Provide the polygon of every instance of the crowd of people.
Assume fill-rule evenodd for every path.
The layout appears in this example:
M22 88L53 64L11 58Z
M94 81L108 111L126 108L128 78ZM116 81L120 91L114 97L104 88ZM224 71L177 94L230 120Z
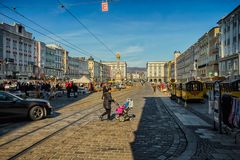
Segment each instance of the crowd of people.
M0 84L0 90L5 91L14 92L18 92L25 93L25 96L28 97L30 92L35 92L36 98L44 98L48 93L49 95L47 96L51 97L51 93L53 93L57 91L63 91L63 84L59 82L60 83L55 83L40 81L18 82L20 81L5 81L1 83Z
M77 84L72 81L53 81L33 80L26 81L8 80L4 80L0 81L0 91L7 91L12 93L18 96L20 96L24 98L28 97L37 98L41 98L50 100L58 96L63 96L66 90L66 94L68 98L73 97L77 98L79 94L83 94L90 93L96 91L100 91L105 88L102 86L108 85L109 87L113 87L113 84L109 83L93 83L81 84Z

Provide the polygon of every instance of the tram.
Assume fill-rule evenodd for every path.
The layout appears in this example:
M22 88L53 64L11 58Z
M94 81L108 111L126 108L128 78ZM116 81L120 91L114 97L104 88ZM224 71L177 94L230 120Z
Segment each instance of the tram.
M209 96L209 92L213 91L214 89L214 87L215 81L208 81L203 83L204 95L206 95L208 97Z
M184 83L182 86L182 99L186 101L191 100L198 100L203 101L204 99L203 83L199 81L191 81Z
M228 94L235 97L240 97L240 79L236 79L238 80L230 81L225 81L221 82L221 91L222 95L224 94Z
M176 96L177 98L181 98L182 96L182 83L177 83L175 84L176 86Z
M224 94L231 94L232 87L231 86L231 82L229 81L224 81L220 83L221 88L221 92L222 96Z
M240 79L238 79L236 80L231 82L231 95L235 97L240 97Z

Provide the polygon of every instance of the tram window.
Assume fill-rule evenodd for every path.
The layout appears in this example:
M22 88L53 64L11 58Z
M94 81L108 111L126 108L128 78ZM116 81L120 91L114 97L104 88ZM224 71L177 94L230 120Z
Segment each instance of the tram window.
M193 84L193 91L198 91L198 85L197 84Z
M237 87L239 92L240 90L240 82L236 83L238 84Z
M237 91L238 89L238 83L234 82L230 85L233 91ZM230 87L229 86L229 88L230 88Z
M187 85L187 90L190 91L201 91L202 89L202 85L200 84L194 84L192 83Z
M178 84L177 83L176 88L181 90L182 88L182 84Z

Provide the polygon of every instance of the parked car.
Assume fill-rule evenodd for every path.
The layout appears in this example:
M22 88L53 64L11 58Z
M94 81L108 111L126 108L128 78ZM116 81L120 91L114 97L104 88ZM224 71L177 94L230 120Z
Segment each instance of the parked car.
M20 115L25 116L31 119L32 120L39 120L44 118L48 116L53 114L53 108L47 100L39 99L23 99L15 95L8 92L2 91L0 91L0 115L7 116L16 116Z

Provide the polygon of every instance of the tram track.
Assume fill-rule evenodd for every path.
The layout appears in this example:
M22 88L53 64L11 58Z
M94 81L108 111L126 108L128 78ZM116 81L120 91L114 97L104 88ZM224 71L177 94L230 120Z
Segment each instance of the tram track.
M59 122L63 122L65 120L67 123L51 133L40 138L27 147L25 145L24 149L18 150L17 153L12 156L10 156L7 158L5 159L15 159L26 153L38 145L43 142L60 132L78 122L82 120L92 114L102 109L103 108L98 106L101 104L102 104L102 102L99 102L95 103L89 107L81 110L81 111L76 112L68 116L53 122L40 127L27 133L10 140L0 145L0 151L2 147L3 148L7 148L7 146L15 145L14 144L14 143L19 141L24 140L24 138L31 135L32 136L34 136L38 131L43 130L48 127L48 128L55 124ZM116 96L119 98L125 97L128 95L136 94L138 92L134 91L130 90L131 91L124 92L123 94L115 95ZM89 111L90 109L90 112L84 113L86 114L80 116L80 118L77 116L79 116L80 112ZM74 116L78 117L74 119Z
M71 113L71 109L79 105L79 101L82 101L80 102L81 104L81 109L85 108L83 107L89 107L87 106L82 107L82 105L84 105L97 99L95 98L97 97L91 97L93 98L84 97L87 98L86 100L82 99L83 100L79 100L75 102L74 102L71 104L66 105L66 107L60 107L53 110L56 111L63 111L67 110L66 111L70 110ZM22 122L10 122L9 124L9 122L5 124L2 124L2 126L0 126L0 128L2 131L7 130L7 132L9 132L13 129L18 127L21 126L28 124L28 125L33 123L37 123L36 122L26 121ZM0 137L4 135L6 133L2 132L4 133L1 133ZM129 89L125 90L125 92L127 92L131 90L132 89ZM118 93L120 92L116 92L116 93L117 94L113 96L118 96L117 93ZM0 148L1 146L1 140L0 142ZM70 114L69 116L71 116Z
M39 127L20 136L12 139L13 140L7 141L9 142L1 143L0 141L0 148L5 145L10 143L20 138L33 133L39 130L54 124L61 121L66 119L79 113L83 112L87 110L89 110L89 108L91 108L97 105L103 103L101 102L97 102L92 105L90 106L84 106L84 108L80 108L82 109L78 111L70 114L70 115L63 117L57 120L52 122ZM87 100L89 101L82 102L81 105L91 102L93 100ZM73 107L75 106L78 105L80 104L75 104L74 106L70 106ZM126 92L129 93L129 92L130 91ZM34 123L33 121L32 123Z

